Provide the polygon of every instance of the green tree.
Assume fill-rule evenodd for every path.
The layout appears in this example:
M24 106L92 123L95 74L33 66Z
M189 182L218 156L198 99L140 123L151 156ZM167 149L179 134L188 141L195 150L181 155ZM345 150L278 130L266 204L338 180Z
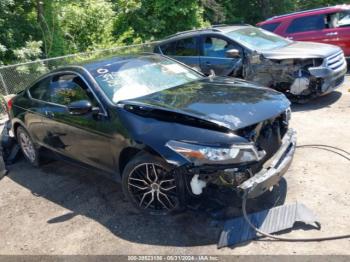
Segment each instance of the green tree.
M218 10L222 12L219 16L216 11L216 16L212 17L214 20L209 20L213 23L222 22L230 24L235 23L245 23L254 24L260 21L264 20L269 17L279 14L287 13L296 9L297 0L229 0L210 0L210 6L205 3L209 0L202 0L202 2L206 8L205 7L206 12L205 13L210 15L214 10ZM220 18L220 20L215 20L215 18Z
M224 23L230 24L235 23L248 23L253 24L272 16L302 10L337 4L339 0L180 0L81 0L77 1L65 0L0 0L0 64L8 64L19 60L18 51L16 55L14 50L27 50L35 48L28 53L33 53L37 51L32 43L42 43L40 47L42 52L34 59L57 56L96 49L160 39L179 31L208 26L209 24Z
M13 50L24 46L26 41L33 40L40 40L40 34L36 22L35 9L35 5L33 1L15 0L0 0L0 60L4 63L9 63L16 59Z
M312 8L316 8L328 6L332 5L336 5L342 3L350 3L350 1L349 0L345 1L331 0L298 0L294 2L298 3L296 5L299 10L306 10Z
M115 0L114 3L115 9L117 16L115 24L115 37L120 41L128 44L142 41L159 39L175 32L196 28L206 25L206 24L203 18L203 7L195 0L185 0L181 1L171 0Z
M62 4L58 0L55 11L58 13L58 25L62 31L65 39L67 48L66 53L80 52L94 49L107 47L112 44L113 36L112 34L115 15L110 2L103 0L83 0L85 1L73 2L65 2Z

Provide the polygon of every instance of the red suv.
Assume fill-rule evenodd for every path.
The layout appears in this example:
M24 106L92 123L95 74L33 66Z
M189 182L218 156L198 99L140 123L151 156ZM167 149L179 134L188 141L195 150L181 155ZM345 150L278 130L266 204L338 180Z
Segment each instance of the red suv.
M342 48L345 54L345 56L350 57L350 5L337 5L339 6L328 7L294 13L273 17L263 22L258 23L257 26L280 35L296 41L307 41L318 42L336 45Z

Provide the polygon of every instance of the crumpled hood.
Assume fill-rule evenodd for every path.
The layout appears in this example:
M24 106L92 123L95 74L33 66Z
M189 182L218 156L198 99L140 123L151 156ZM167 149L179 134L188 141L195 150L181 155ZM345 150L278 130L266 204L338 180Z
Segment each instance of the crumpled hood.
M292 59L299 58L303 59L308 58L325 58L333 54L340 52L342 48L332 45L319 43L309 42L300 42L296 41L291 44L287 46L281 48L277 48L272 50L262 51L261 52L266 58L271 59Z
M266 88L259 87L243 80L228 78L218 77L211 80L208 78L161 91L145 96L120 102L124 104L134 104L141 105L145 107L164 110L170 113L174 112L209 121L233 130L239 129L262 121L276 116L285 111L290 105L289 100L282 94L276 91Z

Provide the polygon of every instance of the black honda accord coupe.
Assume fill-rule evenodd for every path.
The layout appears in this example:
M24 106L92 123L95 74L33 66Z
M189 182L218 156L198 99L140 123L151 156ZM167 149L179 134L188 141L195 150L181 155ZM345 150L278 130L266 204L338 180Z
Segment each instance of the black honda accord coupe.
M257 197L276 184L288 168L292 160L296 144L295 132L288 127L290 116L289 102L283 94L242 80L220 77L207 77L180 63L160 55L152 54L115 57L57 69L43 76L8 102L13 131L27 160L33 165L39 166L44 148L64 157L102 170L114 180L122 182L123 192L136 208L154 214L165 214L185 206L188 200L205 192L209 186L229 187L251 198Z

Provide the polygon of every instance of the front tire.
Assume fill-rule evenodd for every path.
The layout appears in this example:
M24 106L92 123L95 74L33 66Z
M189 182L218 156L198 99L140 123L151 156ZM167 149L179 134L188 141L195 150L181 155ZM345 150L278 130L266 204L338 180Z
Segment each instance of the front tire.
M123 171L122 178L123 191L126 197L138 211L154 215L163 215L171 213L180 209L180 202L177 178L171 170L171 166L159 157L143 152L136 155L126 166Z
M40 164L40 160L39 151L28 132L22 127L18 127L17 130L17 140L20 146L24 156L28 162L29 161L33 166L38 167Z

